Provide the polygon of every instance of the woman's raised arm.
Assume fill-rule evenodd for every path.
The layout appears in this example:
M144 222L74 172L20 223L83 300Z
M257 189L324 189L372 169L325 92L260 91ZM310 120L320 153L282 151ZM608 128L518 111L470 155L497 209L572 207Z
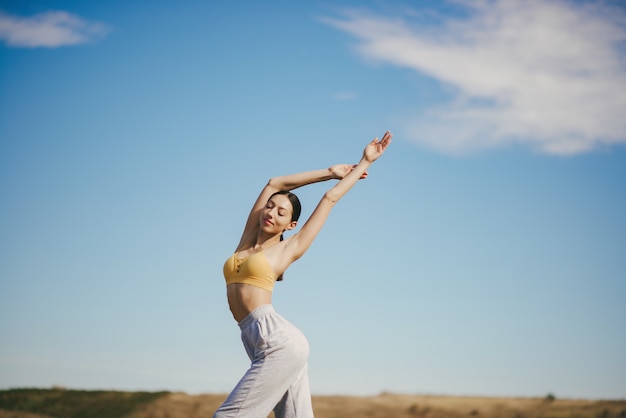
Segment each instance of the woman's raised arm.
M303 186L314 183L328 180L341 178L338 170L334 167L271 178L262 190L254 204L248 216L238 247L239 250L246 244L255 240L259 229L259 214L266 204L269 198L275 193L281 191L290 191Z
M327 191L310 217L302 227L299 232L292 236L286 246L286 250L291 261L294 261L302 256L309 247L321 229L334 205L351 189L358 180L367 176L367 170L371 164L381 156L391 142L392 135L388 130L380 141L376 138L369 143L364 150L361 160L357 165L349 166L349 170L334 187Z

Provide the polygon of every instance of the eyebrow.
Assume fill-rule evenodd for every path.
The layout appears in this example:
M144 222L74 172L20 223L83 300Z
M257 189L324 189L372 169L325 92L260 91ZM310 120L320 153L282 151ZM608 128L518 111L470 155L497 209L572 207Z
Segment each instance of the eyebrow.
M288 211L289 209L287 207L283 206L279 206L276 202L271 199L267 202L269 203L270 202L280 210L281 209Z

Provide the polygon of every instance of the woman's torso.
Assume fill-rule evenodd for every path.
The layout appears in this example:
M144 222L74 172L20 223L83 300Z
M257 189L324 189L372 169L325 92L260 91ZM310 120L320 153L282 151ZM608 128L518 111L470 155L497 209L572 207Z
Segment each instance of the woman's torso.
M241 322L250 312L263 305L271 304L273 284L278 276L275 272L280 261L281 254L276 246L264 250L256 251L249 249L237 252L227 260L224 270L227 283L227 296L229 307L234 318L237 322ZM268 278L271 282L268 286ZM263 276L262 278L253 276Z
M230 310L234 318L237 322L241 322L249 313L264 305L271 304L272 292L249 284L234 283L227 286L227 297Z

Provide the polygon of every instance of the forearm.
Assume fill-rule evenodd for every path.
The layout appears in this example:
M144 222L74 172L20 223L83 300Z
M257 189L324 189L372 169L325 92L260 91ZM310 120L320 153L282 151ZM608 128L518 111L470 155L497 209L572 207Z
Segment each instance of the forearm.
M335 178L329 167L326 169L322 169L299 173L283 176L271 178L268 184L280 191L288 191L310 184L330 180Z
M332 188L326 192L325 197L329 199L334 203L341 199L356 183L364 174L372 163L364 158L362 158L360 162L342 179Z

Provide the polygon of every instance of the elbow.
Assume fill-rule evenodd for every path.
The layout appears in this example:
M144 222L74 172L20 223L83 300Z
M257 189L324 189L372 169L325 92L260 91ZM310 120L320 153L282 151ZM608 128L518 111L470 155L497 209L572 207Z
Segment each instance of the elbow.
M327 201L333 205L337 203L340 200L341 196L340 194L335 192L331 189L324 194L323 199Z
M297 187L293 184L289 182L287 177L273 177L271 178L270 178L267 185L276 191L289 191Z
M276 191L281 191L285 190L285 186L283 182L281 182L279 178L274 177L269 179L267 183L267 187L268 187L275 190Z

